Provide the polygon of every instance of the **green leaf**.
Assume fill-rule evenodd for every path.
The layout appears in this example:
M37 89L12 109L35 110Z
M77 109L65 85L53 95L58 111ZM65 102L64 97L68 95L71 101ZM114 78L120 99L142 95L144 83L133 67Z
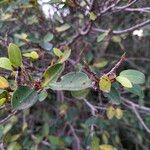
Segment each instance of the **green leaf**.
M9 59L13 66L14 65L16 67L21 67L22 63L22 57L21 52L18 46L12 43L10 43L8 47L8 53Z
M5 57L1 57L0 60L0 68L7 69L7 70L11 70L12 71L13 70L12 65L9 59Z
M136 70L130 69L126 70L125 70L120 73L120 76L125 77L133 83L136 84L141 84L145 82L145 75L141 72Z
M109 106L106 110L106 114L108 118L108 119L112 119L114 117L115 113L115 108L113 106Z
M40 102L46 99L48 95L47 91L46 90L42 90L38 95L38 98Z
M94 12L90 12L89 15L90 20L95 21L97 17L95 13Z
M108 76L104 75L100 78L99 85L99 89L103 91L104 92L105 92L109 93L111 88L111 82Z
M33 52L23 54L24 57L31 58L34 60L38 59L39 57L38 53L35 51L31 51Z
M4 105L4 103L8 100L5 98L1 98L0 101L0 106Z
M57 32L63 32L69 29L70 27L70 25L69 24L66 24L62 25L58 27L55 28Z
M44 42L50 42L53 38L54 37L52 33L47 33L44 37Z
M40 46L44 49L50 51L52 50L53 46L54 45L48 42L42 42L44 43L40 43Z
M53 48L53 51L56 56L60 57L64 54L63 53L60 49L56 48Z
M108 34L108 32L107 32L100 34L97 38L97 42L102 42Z
M132 84L128 78L121 76L117 76L116 79L120 84L121 82L121 85L127 88L132 88Z
M99 138L95 136L93 136L91 145L92 149L93 150L99 150Z
M48 67L48 69L44 72L43 76L44 80L43 80L42 84L44 87L51 83L52 82L58 81L57 80L58 78L61 73L64 69L64 64L59 63L57 64L56 64L52 66Z
M54 136L50 135L52 136L49 136L49 141L50 139L51 144L59 146L64 146L64 142L60 137Z
M142 88L138 85L134 84L132 88L127 88L126 90L138 96L139 96L140 99L143 99L144 98L144 94Z
M105 96L109 99L112 104L114 104L119 105L121 102L120 95L118 91L115 87L112 86L111 89L112 90L108 93L104 93Z
M78 99L82 99L86 97L88 95L89 91L89 89L82 89L84 90L75 91L71 91L71 95L76 98Z
M30 88L31 87L24 86L20 86L20 88L19 86L15 92L14 92L11 100L11 104L14 109L19 110L26 109L30 107L35 104L38 99L38 94L35 90Z
M71 54L71 49L66 49L63 53L63 54L58 61L60 63L62 63L66 61L66 59L67 61Z
M90 85L92 84L91 81L85 73L81 72L71 72L67 74L62 77L61 76L61 81L59 82L54 83L50 84L49 85L50 88L54 90L62 90L73 91L77 91L85 89L92 86Z

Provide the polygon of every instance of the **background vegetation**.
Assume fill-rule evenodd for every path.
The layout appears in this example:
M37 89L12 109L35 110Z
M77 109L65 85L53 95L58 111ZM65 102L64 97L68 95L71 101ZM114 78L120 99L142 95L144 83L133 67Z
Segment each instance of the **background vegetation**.
M46 2L33 0L0 0L0 56L3 57L7 56L8 45L11 43L18 45L22 52L25 71L20 73L25 75L20 75L21 81L21 85L25 81L26 73L31 75L36 84L40 83L43 72L50 66L62 61L65 66L61 76L73 71L82 71L88 75L90 79L95 79L95 73L98 78L112 69L121 58L121 56L126 52L126 59L120 64L115 73L118 75L122 70L131 69L136 69L145 74L146 78L145 83L141 85L141 88L134 90L126 90L119 84L116 85L119 92L120 96L113 99L121 101L118 103L107 96L93 85L91 88L77 92L51 90L51 89L46 90L48 94L34 105L29 109L14 111L10 104L9 97L6 102L0 106L0 149L15 150L84 150L112 150L116 149L121 150L150 150L150 101L149 103L150 95L150 73L150 49L150 4L149 0L68 0L47 0ZM0 68L0 74L8 80L12 90L16 88L15 77L16 71L11 72L4 69ZM60 50L67 51L63 58L58 58ZM13 91L7 91L11 97ZM114 113L118 109L117 115L113 117ZM76 80L77 85L82 81ZM0 96L4 97L1 91Z

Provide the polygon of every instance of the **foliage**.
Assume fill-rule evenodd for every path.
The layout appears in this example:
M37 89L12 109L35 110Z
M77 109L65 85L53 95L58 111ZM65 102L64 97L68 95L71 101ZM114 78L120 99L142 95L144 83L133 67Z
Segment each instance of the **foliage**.
M150 110L149 101L150 96L149 91L150 76L148 74L149 70L149 41L150 35L148 14L150 11L147 1L119 1L103 0L99 1L93 0L51 0L44 2L40 0L11 0L13 1L2 0L0 3L0 26L1 30L0 35L0 111L1 115L0 120L0 149L15 150L27 149L60 150L70 149L75 150L89 149L94 150L121 150L126 149L130 150L135 149L147 150L150 146L149 140L150 128L149 130L150 123L149 114ZM48 6L50 10L45 13ZM136 35L139 30L140 28L140 34ZM141 67L144 63L145 67Z

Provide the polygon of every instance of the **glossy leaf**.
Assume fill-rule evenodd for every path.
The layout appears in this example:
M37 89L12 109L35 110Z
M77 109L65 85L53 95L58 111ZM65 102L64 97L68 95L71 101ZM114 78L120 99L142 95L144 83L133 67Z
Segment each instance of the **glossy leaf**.
M132 84L128 78L121 76L117 76L116 79L120 84L121 82L121 85L127 88L132 88Z
M100 90L104 91L102 92L108 92L106 93L110 92L111 86L111 82L108 76L105 75L101 77L99 82L99 86Z
M137 84L141 84L145 82L145 75L141 72L136 70L130 69L126 70L125 70L120 73L120 76L124 77L131 81L132 83Z
M20 88L19 86L15 92L14 92L11 100L11 104L14 109L19 110L26 109L32 106L37 102L38 98L38 94L35 90L30 88L31 87L24 86L20 86Z
M21 52L18 46L12 43L10 43L8 47L8 53L9 59L13 66L17 67L21 67L22 63L22 57Z
M9 87L9 83L8 82L4 77L0 76L0 89L4 89Z
M56 64L52 66L48 67L48 69L44 72L43 77L44 78L42 84L44 86L46 86L52 82L58 81L57 80L58 78L61 73L64 69L64 64L59 64L61 63L57 64Z
M59 82L53 83L49 85L50 88L54 90L62 90L73 91L77 91L85 89L91 86L91 81L85 73L81 72L71 72L61 77L61 81Z
M13 71L12 64L9 59L5 57L1 57L0 60L0 68L6 69L7 70L11 70L12 72L12 69Z

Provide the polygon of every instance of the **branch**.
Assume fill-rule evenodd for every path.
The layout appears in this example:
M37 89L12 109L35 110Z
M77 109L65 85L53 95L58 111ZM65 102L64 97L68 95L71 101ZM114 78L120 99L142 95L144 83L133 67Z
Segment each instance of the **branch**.
M11 112L8 116L1 120L0 119L0 124L3 124L7 122L10 118L16 114L17 114L17 110L16 112L15 110Z
M150 13L150 7L146 7L144 8L127 8L123 11L135 12L139 12Z
M127 104L131 106L133 106L137 109L138 109L147 113L150 113L150 108L143 106L137 105L139 104L134 103L131 101L123 97L121 97L121 98L125 104Z
M139 0L133 0L132 2L126 5L122 6L115 7L115 9L117 9L121 10L125 9L129 7L138 1Z
M107 76L112 74L116 72L116 70L122 63L125 59L125 55L124 53L121 57L121 58L113 68L106 74Z
M132 105L133 110L138 119L146 131L150 134L150 130L144 122L140 115L136 109L134 105Z
M78 137L75 132L75 130L72 125L68 122L67 124L68 124L74 137L76 141L76 145L77 143L76 147L77 145L76 150L81 150L80 141Z
M114 30L113 29L112 34L116 35L123 34L134 31L135 30L145 26L149 24L150 24L150 19L147 20L141 23L135 25L129 28L122 30L118 31L120 30ZM104 33L104 32L108 32L109 30L94 28L91 29L94 31L96 31Z

